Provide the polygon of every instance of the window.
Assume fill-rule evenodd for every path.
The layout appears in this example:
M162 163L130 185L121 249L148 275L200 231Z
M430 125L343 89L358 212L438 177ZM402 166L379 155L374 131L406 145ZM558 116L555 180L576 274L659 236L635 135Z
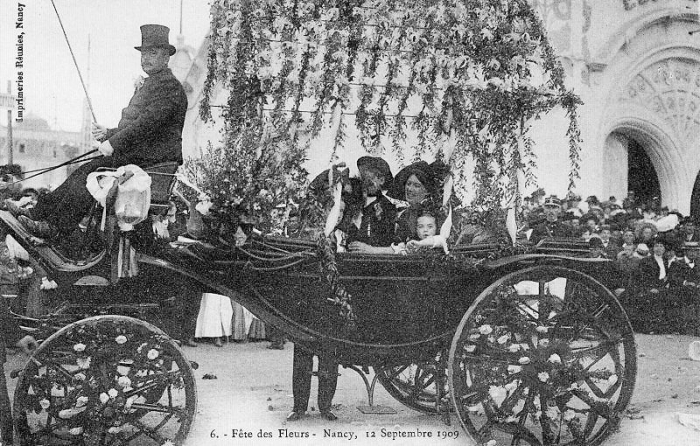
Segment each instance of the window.
M20 143L19 146L19 153L25 153L25 145L24 143Z

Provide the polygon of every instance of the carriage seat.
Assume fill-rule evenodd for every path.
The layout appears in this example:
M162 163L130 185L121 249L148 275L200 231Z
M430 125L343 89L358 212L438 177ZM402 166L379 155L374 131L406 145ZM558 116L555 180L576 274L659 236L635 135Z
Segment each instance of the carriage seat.
M176 183L176 173L179 166L178 162L164 162L143 169L151 178L151 204L150 208L151 212L161 212L167 210L169 206L170 197L173 189Z

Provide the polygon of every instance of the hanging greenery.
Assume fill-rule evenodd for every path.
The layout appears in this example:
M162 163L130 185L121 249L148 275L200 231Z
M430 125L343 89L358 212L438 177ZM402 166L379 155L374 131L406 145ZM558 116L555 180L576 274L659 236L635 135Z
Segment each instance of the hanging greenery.
M273 207L304 195L307 178L302 166L309 143L327 126L337 130L333 145L328 147L329 163L346 141L350 124L357 128L362 145L369 153L381 154L385 143L400 160L431 155L448 162L462 185L474 183L478 205L499 207L505 198L517 196L517 172L524 172L525 186L533 183L534 154L527 132L532 121L559 105L569 116L570 187L578 175L580 133L575 109L580 99L565 87L562 70L547 40L541 22L525 0L213 0L211 7L211 30L207 76L201 106L201 118L211 119L211 100L217 84L230 94L223 110L224 142L195 164L204 186L218 205L227 206L233 203L259 215L268 215ZM468 160L475 160L475 172L464 172Z

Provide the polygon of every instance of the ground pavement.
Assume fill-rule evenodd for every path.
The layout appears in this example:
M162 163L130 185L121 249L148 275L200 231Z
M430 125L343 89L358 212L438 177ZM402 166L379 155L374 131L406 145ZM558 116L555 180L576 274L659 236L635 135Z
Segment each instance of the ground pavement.
M439 418L419 413L404 407L379 386L375 394L375 404L390 406L398 412L392 415L364 415L355 406L368 404L362 381L353 371L342 369L335 400L338 421L332 423L321 420L316 409L309 412L311 416L289 424L284 420L292 405L291 379L292 359L292 345L288 343L284 351L268 350L266 341L258 343L226 344L221 349L207 343L185 350L189 358L201 365L195 372L198 387L199 405L197 416L186 446L258 446L315 445L329 446L344 445L420 445L463 446L472 444L453 417L452 426L446 426ZM695 429L680 422L684 414L700 418L700 362L691 361L687 355L689 343L699 338L673 335L637 335L639 377L632 403L622 422L620 430L605 442L605 446L655 446L700 445L700 425ZM417 430L432 436L418 439L392 438L402 432L413 432ZM13 356L8 369L17 368L23 357ZM315 379L310 406L315 406ZM218 379L203 379L204 374L214 374Z

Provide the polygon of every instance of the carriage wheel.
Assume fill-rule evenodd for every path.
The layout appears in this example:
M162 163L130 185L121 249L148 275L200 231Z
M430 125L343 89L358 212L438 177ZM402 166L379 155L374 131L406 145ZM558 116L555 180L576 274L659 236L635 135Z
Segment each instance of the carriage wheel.
M15 391L14 406L15 425L22 445L182 445L189 431L196 412L196 390L191 366L180 350L165 333L151 324L125 316L97 316L73 323L61 329L41 344L21 374Z
M432 361L404 364L375 368L378 380L392 397L411 409L426 413L434 414L449 410L449 398L446 372L446 352L441 352Z
M598 445L616 428L622 412L630 401L636 378L636 352L632 329L626 314L613 294L590 276L566 268L551 266L536 266L504 276L481 293L465 314L454 336L449 355L448 376L452 401L463 428L480 444L543 445Z

